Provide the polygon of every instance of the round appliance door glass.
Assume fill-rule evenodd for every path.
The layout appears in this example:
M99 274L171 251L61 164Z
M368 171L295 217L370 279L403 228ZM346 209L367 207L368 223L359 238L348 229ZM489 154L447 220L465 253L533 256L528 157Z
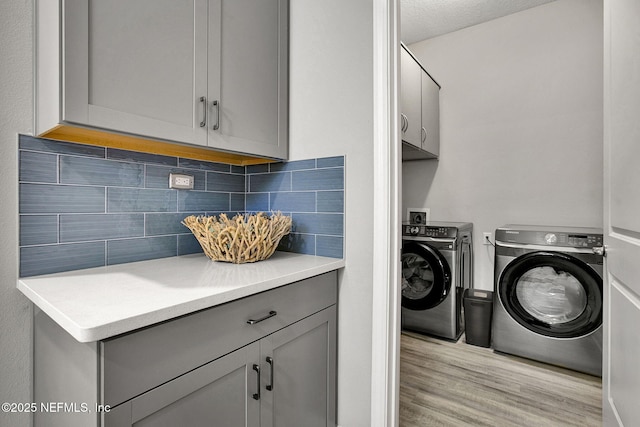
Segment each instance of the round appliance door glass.
M450 291L450 271L447 263L438 252L426 244L414 242L405 242L402 251L402 306L414 310L424 310L434 307L444 300Z
M553 325L574 321L583 313L587 305L587 297L586 292L579 280L572 275L564 271L555 269L549 266L531 268L519 278L516 284L516 296L525 311L537 319L545 323Z
M535 252L523 255L510 262L502 273L498 285L498 293L501 303L510 316L527 329L543 335L559 338L571 338L585 335L597 329L602 323L602 279L591 267L584 262L567 254L554 252Z

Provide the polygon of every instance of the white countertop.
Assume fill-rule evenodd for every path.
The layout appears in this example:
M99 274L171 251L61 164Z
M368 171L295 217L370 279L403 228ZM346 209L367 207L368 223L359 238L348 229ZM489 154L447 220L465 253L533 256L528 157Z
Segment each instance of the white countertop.
M81 342L90 342L104 339L173 318L281 286L344 267L345 260L283 252L276 252L269 260L239 265L212 261L202 254L189 255L22 278L18 282L18 287L29 299L77 340Z

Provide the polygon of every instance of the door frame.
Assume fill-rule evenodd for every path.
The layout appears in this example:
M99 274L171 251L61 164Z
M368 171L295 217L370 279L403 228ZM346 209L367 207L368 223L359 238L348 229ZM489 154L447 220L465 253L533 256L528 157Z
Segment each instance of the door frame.
M398 107L400 46L399 31L399 12L397 0L373 0L373 109L374 131L373 145L374 165L373 270L372 306L371 387L371 426L397 426L399 421L399 363L400 341L400 266L401 240L400 233L401 211L401 151Z

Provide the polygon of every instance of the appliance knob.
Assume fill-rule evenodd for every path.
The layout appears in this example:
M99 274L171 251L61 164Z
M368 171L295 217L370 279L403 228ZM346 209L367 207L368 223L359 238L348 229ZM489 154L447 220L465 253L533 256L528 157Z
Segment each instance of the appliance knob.
M413 227L411 227L410 230L411 235L418 235L419 233L420 228L415 226Z
M545 235L545 240L547 244L555 244L557 241L557 236L553 233L549 233Z

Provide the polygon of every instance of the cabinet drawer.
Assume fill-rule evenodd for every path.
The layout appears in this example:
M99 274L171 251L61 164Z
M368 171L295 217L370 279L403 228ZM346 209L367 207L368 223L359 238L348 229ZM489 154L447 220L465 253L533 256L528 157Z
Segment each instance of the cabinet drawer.
M334 271L205 310L105 341L101 345L102 403L114 406L202 365L287 326L337 302L337 273ZM278 314L253 324L247 323L251 319L257 320L267 316L274 311Z

